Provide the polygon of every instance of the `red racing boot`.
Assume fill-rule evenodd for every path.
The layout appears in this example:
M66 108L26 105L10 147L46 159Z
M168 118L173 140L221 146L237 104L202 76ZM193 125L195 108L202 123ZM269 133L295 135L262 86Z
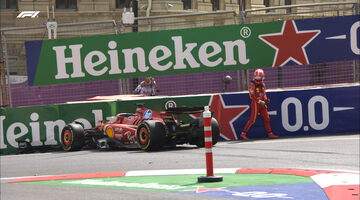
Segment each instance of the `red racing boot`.
M276 135L272 132L268 133L268 138L273 139L279 138L280 137Z
M251 140L247 137L245 132L242 132L240 136L241 136L242 139L246 141L250 141Z

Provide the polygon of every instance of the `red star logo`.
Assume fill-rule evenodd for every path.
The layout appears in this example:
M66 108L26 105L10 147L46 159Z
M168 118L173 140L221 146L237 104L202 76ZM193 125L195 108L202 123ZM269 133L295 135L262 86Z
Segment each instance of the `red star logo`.
M275 33L271 34L259 35L259 38L276 50L275 58L273 63L273 67L278 66L283 66L291 60L295 62L300 65L309 64L308 58L306 53L305 48L321 31L320 30L304 31L298 31L295 23L292 19L288 21L284 22L281 33Z
M227 140L236 140L238 139L234 126L233 127L233 122L249 109L249 105L235 105L227 106L224 102L221 95L217 94L212 96L209 103L211 112L214 112L213 116L218 122L220 130L220 136ZM192 118L200 117L201 114L194 114L190 116L194 117Z

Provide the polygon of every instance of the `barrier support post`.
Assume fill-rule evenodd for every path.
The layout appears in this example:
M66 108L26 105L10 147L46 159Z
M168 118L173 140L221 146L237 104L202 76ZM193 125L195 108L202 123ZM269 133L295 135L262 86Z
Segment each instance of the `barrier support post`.
M223 177L221 176L214 176L213 163L212 143L212 139L211 120L211 113L209 110L209 106L205 106L205 111L203 112L204 128L205 151L206 159L206 167L207 175L205 176L198 177L198 182L219 182L223 181Z

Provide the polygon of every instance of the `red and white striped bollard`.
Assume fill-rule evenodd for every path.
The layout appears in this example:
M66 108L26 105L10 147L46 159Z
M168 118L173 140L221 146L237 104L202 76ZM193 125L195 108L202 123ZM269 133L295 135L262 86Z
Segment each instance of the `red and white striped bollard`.
M211 120L212 120L211 113L209 110L209 106L205 106L205 111L203 112L204 130L205 151L206 159L206 165L207 175L205 176L198 177L198 182L221 182L224 178L220 176L214 176L213 163L212 143L212 139Z

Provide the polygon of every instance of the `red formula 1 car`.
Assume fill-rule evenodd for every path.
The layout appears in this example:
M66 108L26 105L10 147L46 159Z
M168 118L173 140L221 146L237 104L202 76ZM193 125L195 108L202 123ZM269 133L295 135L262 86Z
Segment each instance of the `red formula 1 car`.
M85 129L81 123L76 122L68 124L64 127L61 133L61 140L62 146L65 151L70 151L81 150L84 146L104 149L112 147L124 147L137 145L140 149L147 151L160 148L164 146L174 146L177 144L184 144L188 143L200 147L204 147L204 142L203 121L201 117L188 124L176 119L176 116L180 114L193 114L203 112L203 107L198 107L190 108L186 107L170 108L165 111L156 111L145 108L139 103L135 113L121 113L116 115L116 120L112 122L103 122L95 127L90 129ZM212 134L213 144L217 143L220 133L219 126L216 119L212 118L211 122L212 128Z

